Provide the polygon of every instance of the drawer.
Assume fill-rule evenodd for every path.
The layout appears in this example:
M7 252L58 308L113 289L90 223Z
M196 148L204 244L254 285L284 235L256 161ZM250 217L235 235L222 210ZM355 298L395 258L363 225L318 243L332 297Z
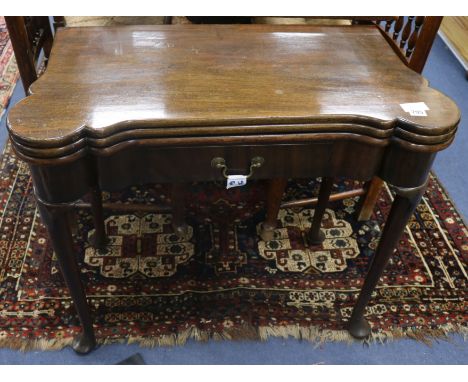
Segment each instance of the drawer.
M121 188L123 184L130 185L165 182L211 181L224 179L223 169L212 167L213 158L222 158L226 167L226 175L245 175L249 173L253 158L261 158L262 165L253 169L251 179L292 178L316 177L325 175L334 176L343 176L365 181L375 174L381 161L384 149L353 142L332 142L327 143L303 144L215 146L194 147L149 148L127 149L108 157L99 157L97 161L100 184L103 189L114 190Z

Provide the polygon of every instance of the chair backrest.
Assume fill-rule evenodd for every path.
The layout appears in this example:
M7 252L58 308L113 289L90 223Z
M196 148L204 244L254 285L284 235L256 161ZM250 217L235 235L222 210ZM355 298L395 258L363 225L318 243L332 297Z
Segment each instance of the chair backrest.
M40 65L39 59L42 57L46 63L52 47L53 37L49 17L45 16L5 16L5 20L17 62L24 88L27 94L30 85L37 79Z
M65 27L66 25L65 17L63 16L53 16L53 25L55 30L60 27Z
M375 22L389 43L400 58L408 67L421 74L443 18L436 16L395 16L388 20Z

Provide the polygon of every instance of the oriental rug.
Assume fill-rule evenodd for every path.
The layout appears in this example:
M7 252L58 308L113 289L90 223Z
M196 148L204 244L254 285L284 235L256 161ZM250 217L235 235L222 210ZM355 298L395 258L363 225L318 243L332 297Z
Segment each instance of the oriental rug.
M372 219L366 222L357 222L354 218L357 198L332 203L326 213L324 224L326 239L321 246L308 246L305 234L313 215L312 208L281 210L275 238L267 243L258 239L256 232L264 216L264 185L260 182L253 182L241 188L225 190L222 183L198 183L186 188L187 220L192 228L186 237L177 237L171 230L171 216L168 210L168 188L164 185L130 188L119 193L104 193L104 200L116 203L136 202L161 206L160 212L124 214L106 211L106 225L111 241L106 251L97 252L88 244L93 232L91 217L88 210L79 210L75 243L76 253L95 322L95 330L99 343L136 342L146 346L182 344L189 339L265 339L271 336L292 337L316 342L353 340L343 328L349 318L391 205L392 195L388 187L382 191ZM450 199L435 177L431 176L429 187L388 265L368 307L366 316L372 327L371 342L406 337L424 341L446 337L449 332L468 333L467 284L468 230ZM23 349L58 349L68 345L79 330L78 321L34 200L30 176L26 165L17 159L8 144L0 164L0 346ZM290 181L285 196L286 201L317 194L319 181L310 179ZM339 180L335 186L337 191L355 187L352 181Z
M0 15L0 119L5 111L15 86L16 82L19 77L18 71L11 44L5 22L4 17Z

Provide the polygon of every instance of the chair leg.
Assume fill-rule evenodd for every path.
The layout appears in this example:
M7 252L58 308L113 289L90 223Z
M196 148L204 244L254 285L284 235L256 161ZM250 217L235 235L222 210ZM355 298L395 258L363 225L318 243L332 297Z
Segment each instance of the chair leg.
M189 231L189 227L185 221L185 189L188 187L186 183L175 183L171 185L171 196L172 218L172 226L175 232L178 236L183 237L187 235Z
M287 184L287 179L281 178L275 178L267 181L266 198L266 216L265 220L262 224L261 230L259 234L263 241L268 241L274 239L274 231L277 226L277 220L278 214L280 207L282 198Z
M72 208L67 211L67 219L72 235L74 236L79 234L78 217L77 210L73 208L72 210Z
M92 239L92 244L94 248L101 250L105 248L108 243L108 239L106 234L105 227L103 210L102 199L102 195L101 191L97 186L90 191L91 197L91 210L95 229L95 233Z
M363 197L361 198L360 205L358 213L358 221L364 221L369 220L372 215L374 208L379 196L380 191L384 183L383 180L377 177L374 177L366 184L365 189L367 190Z
M318 202L315 210L312 223L311 228L308 234L308 240L311 245L317 245L322 243L325 238L324 232L320 229L323 216L329 201L333 185L334 179L331 177L323 177L321 184L318 198Z
M409 218L410 218L419 202L425 190L426 186L425 184L419 187L410 189L395 188L396 196L388 217L377 249L366 277L365 281L353 310L348 327L349 333L354 337L360 339L366 338L371 332L370 326L364 317L365 309L389 259L395 248L403 232Z

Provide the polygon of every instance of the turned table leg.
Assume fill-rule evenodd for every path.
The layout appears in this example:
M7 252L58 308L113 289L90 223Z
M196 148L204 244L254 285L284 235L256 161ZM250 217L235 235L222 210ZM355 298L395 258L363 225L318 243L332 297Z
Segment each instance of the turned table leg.
M62 274L70 292L72 298L80 320L82 331L75 339L72 346L77 353L86 354L95 349L96 343L89 306L88 307L85 291L81 281L80 272L75 255L70 228L68 223L67 214L67 209L64 205L56 206L42 202L39 198L37 198L39 211L43 222L47 228Z
M309 243L313 245L317 245L322 243L325 238L324 232L320 229L324 213L329 201L333 185L333 177L323 177L322 180L319 192L318 201L314 214L312 224L310 230L308 234Z
M265 220L262 224L260 235L263 241L268 241L273 239L274 230L277 226L277 220L282 198L287 184L287 179L281 178L275 178L267 181L266 190L266 216Z
M102 200L102 195L101 191L97 186L90 191L91 197L91 209L95 231L94 235L92 239L92 244L94 248L102 250L108 243L108 239L106 235L104 219Z
M396 196L384 228L379 244L368 272L365 281L353 310L348 327L349 333L354 337L360 339L366 338L371 332L370 326L364 317L365 309L389 259L394 250L397 245L407 223L419 202L426 188L426 184L415 188L401 188L395 187Z

